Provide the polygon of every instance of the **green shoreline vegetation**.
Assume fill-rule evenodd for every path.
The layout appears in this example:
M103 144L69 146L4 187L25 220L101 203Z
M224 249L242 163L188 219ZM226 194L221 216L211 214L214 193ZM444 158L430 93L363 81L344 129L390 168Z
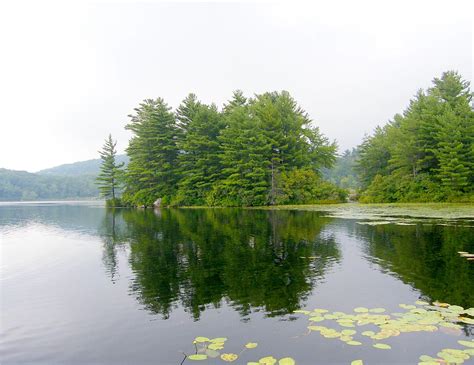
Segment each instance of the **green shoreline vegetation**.
M234 92L232 99L219 110L214 104L208 105L201 103L194 94L189 94L174 113L162 98L144 100L135 111L126 127L133 134L126 152L131 160L124 171L115 162L115 145L110 135L101 154L102 162L100 179L102 196L109 200L109 205L143 206L267 206L336 203L346 202L348 194L363 203L423 202L474 202L474 112L470 104L473 96L466 81L456 72L449 71L433 81L433 86L426 91L420 90L404 112L396 115L385 127L377 127L373 135L367 136L358 148L344 153L340 158L336 156L337 142L331 142L315 127L307 114L286 91L265 93L247 99L241 91ZM114 197L118 175L120 179L122 192L121 199Z

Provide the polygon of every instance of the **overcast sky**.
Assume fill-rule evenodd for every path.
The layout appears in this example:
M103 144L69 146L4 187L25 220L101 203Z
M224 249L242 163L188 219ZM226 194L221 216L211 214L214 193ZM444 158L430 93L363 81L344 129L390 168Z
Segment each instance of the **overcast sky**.
M60 164L95 158L109 132L118 140L119 151L124 151L130 136L124 129L128 116L143 98L163 97L173 108L190 92L195 92L202 101L220 105L230 98L233 90L240 89L249 96L266 91L288 90L327 136L338 141L341 150L356 146L376 125L385 123L404 108L419 88L429 88L432 79L446 70L458 70L466 80L473 80L473 1L324 1L274 3L268 2L133 2L25 2L9 0L0 4L0 167L19 170L35 171Z

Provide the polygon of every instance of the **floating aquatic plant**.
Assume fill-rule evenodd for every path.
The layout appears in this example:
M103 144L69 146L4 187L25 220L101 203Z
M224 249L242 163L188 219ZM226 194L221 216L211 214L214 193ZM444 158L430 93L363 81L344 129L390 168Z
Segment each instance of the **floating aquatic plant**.
M338 340L350 346L362 346L369 339L373 348L381 350L390 350L392 345L380 341L406 333L417 332L434 332L440 330L450 334L461 335L462 323L469 325L474 324L474 308L466 309L460 306L436 301L431 304L425 301L417 300L414 305L402 303L398 306L406 311L387 314L385 308L376 308L356 307L351 314L339 311L331 312L326 309L318 308L311 310L297 310L293 312L308 316L309 323L307 335L317 331L323 338ZM219 358L226 362L232 362L238 359L243 352L258 347L257 342L247 342L239 354L231 353L222 353L218 351L224 349L227 337L211 338L200 336L194 339L196 353L187 357L188 359L201 361L210 358ZM474 355L474 340L459 340L458 343L464 347L460 349L445 348L438 352L435 357L424 355L420 356L418 365L461 364ZM295 360L289 356L279 360L273 356L266 356L256 361L250 362L246 365L296 365ZM361 338L354 339L358 332L355 327L362 327L367 325L377 326L377 331L367 330L360 332ZM363 365L363 360L353 360L350 365Z

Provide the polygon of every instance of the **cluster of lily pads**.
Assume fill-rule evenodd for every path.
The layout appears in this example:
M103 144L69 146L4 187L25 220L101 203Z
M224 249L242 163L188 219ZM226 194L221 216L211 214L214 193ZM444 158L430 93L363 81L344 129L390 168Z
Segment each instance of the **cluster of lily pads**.
M469 261L474 261L474 254L467 252L463 251L459 251L458 254L462 257L466 258Z
M215 338L211 339L206 337L199 336L194 339L193 343L195 347L195 354L189 355L185 355L187 359L196 361L203 360L210 358L219 358L226 362L232 362L238 359L242 353L248 349L253 349L257 347L259 343L251 342L246 344L239 354L233 353L221 353L218 351L224 349L227 338L223 337ZM258 362L248 362L247 365L277 365L295 365L295 360L289 357L282 358L278 360L272 356L266 356L258 360Z
M372 340L370 344L375 348L388 351L392 347L384 342L380 342L403 333L416 332L435 332L441 328L454 334L460 333L462 326L458 323L474 324L474 308L465 309L460 306L437 302L431 303L416 300L415 305L403 304L398 305L407 312L387 314L385 308L371 308L359 307L354 309L353 313L335 312L330 313L327 309L299 310L294 312L309 316L308 335L312 332L318 332L322 337L330 339L337 339L351 346L358 346L363 345L362 338L355 340L354 336L359 332L353 328L360 326L373 325L377 327L377 331L365 330L360 333L364 338ZM423 355L419 364L428 365L452 363L460 364L474 355L471 349L464 350L452 349L445 349L438 353L438 358ZM335 321L339 327L343 327L345 329L337 329L315 324L326 321ZM466 346L474 347L474 342L468 341L460 341L459 343ZM351 365L358 365L363 364L362 360L354 360Z
M439 365L440 363L445 364L462 364L466 360L474 356L474 340L469 341L463 340L459 340L458 343L465 347L462 349L456 349L446 348L437 353L437 357L425 355L420 356L420 365Z
M308 332L304 336L315 332L325 338L341 341L350 346L360 346L368 342L376 349L385 350L390 350L391 346L384 342L388 339L404 333L417 332L434 332L440 329L447 333L460 334L463 326L459 323L474 325L474 308L465 309L460 306L437 302L430 303L423 301L416 301L415 305L409 304L402 304L398 305L406 311L388 314L384 308L374 308L358 307L354 309L352 313L338 312L331 312L327 309L299 310L293 312L309 316ZM239 353L224 353L218 352L224 349L227 338L223 337L219 338L196 337L193 342L195 347L195 354L185 356L190 360L205 360L209 358L219 358L224 361L231 362L237 360L244 351L255 348L259 345L254 342L247 343ZM446 348L437 353L437 357L426 355L421 355L419 365L460 364L474 355L474 341L461 340L457 342L465 348L459 349ZM279 360L272 356L268 356L246 364L249 365L296 365L294 358L286 357ZM370 325L377 330L366 330L358 332L357 327L361 327ZM359 359L351 362L351 365L363 365L363 360ZM322 325L332 321L338 325L334 328Z

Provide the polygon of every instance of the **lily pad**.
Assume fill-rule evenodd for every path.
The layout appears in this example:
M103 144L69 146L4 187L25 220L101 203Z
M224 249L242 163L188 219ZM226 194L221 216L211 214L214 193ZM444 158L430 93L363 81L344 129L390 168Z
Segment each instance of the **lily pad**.
M425 362L435 361L436 359L430 356L426 355L422 355L419 357L420 361Z
M373 344L373 347L380 349L391 349L391 346L386 344L380 343L377 343Z
M342 334L347 336L351 336L357 333L357 331L348 329L343 330L341 332Z
M474 324L474 319L473 319L466 317L460 317L459 320L464 323L470 324Z
M354 309L354 312L359 313L366 313L370 310L368 308L364 307L358 307Z
M368 310L370 311L368 312L375 313L381 313L385 312L385 309L383 308L373 308Z
M245 347L249 349L252 349L257 347L258 345L259 344L255 343L250 342L246 344Z
M235 361L238 357L238 355L233 353L225 353L220 356L222 360L227 362L231 362Z
M325 318L321 316L316 316L309 318L310 321L315 322L320 322L324 320Z
M208 348L212 350L220 350L224 348L224 343L212 343L208 345Z
M351 365L363 365L363 361L361 360L353 360L351 363Z
M448 309L454 312L458 312L459 313L464 311L464 308L460 306L455 305L452 305L448 306Z
M187 357L189 358L187 359L199 361L201 360L205 360L209 357L207 355L201 354L194 354Z
M345 342L349 345L355 346L362 345L362 343L358 341L347 341L349 342Z
M425 305L429 305L429 303L425 301L418 300L414 302L416 303L414 304L425 306Z
M196 337L194 341L198 342L196 343L202 343L211 341L210 340L210 339L206 337L198 336L200 337Z
M266 356L268 357L264 357L259 360L259 364L266 365L273 365L278 361L272 356Z
M469 347L474 348L474 341L459 340L458 343L466 347Z
M283 358L278 361L278 364L281 365L295 365L295 363L294 359L290 357L285 357L287 358Z

